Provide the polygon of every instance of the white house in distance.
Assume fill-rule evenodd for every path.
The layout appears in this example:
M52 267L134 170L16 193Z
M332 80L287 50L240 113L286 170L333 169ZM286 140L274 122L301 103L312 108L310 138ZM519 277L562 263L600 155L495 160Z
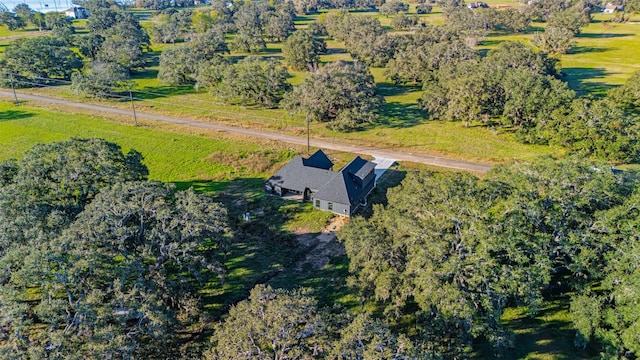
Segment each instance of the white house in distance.
M88 18L89 14L89 11L85 8L80 6L76 6L74 5L73 7L64 11L64 13L67 18L78 19L84 19Z
M612 14L619 11L623 11L624 9L624 5L619 5L611 3L606 3L605 7L603 9L603 13L607 13Z

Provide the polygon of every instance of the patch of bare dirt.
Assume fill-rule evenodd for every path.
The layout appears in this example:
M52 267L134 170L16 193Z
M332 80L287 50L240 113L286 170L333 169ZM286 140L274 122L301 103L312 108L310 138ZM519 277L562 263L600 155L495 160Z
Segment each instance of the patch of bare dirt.
M298 262L295 267L297 271L301 271L305 268L310 268L314 270L321 270L330 262L332 258L346 254L344 247L337 239L335 234L339 230L350 220L346 217L336 216L330 220L329 224L322 229L321 233L299 233L296 238L299 244L309 250L303 259Z
M329 224L322 229L323 232L336 232L340 230L343 226L349 222L349 218L344 216L333 216L335 217L331 218Z

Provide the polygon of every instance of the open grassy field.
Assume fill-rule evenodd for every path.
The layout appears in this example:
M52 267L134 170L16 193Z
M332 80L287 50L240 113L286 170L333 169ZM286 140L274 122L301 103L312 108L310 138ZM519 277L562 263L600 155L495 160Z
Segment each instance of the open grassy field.
M569 54L562 56L562 63L563 71L567 76L567 80L572 88L576 89L582 94L593 94L602 95L607 89L624 83L635 72L640 70L640 21L640 17L636 16L633 22L623 23L612 23L606 21L612 16L603 14L594 17L594 21L577 36L577 47Z
M614 15L595 13L593 17L593 21L576 36L576 45L572 51L559 57L564 79L570 87L581 95L591 94L598 96L604 95L607 89L623 84L636 71L640 71L640 49L637 45L640 41L640 15L632 15L629 22L623 23L610 22ZM515 35L490 34L480 46L484 48L494 48L501 42L509 40L515 40L528 43L535 32ZM533 26L542 32L544 28L544 24L534 22Z
M335 138L347 142L363 144L375 143L382 147L390 147L412 152L446 156L457 159L481 162L502 162L513 158L528 159L547 154L562 154L562 149L543 146L522 145L514 139L512 134L496 131L479 122L468 129L459 123L429 121L416 103L421 93L420 88L410 86L396 87L386 79L382 68L373 68L372 72L378 85L378 91L385 97L386 103L382 109L379 123L354 133L340 133L327 129L321 124L312 124L312 137ZM305 119L299 114L290 114L283 110L261 109L223 104L205 92L197 92L190 86L170 87L157 81L158 57L163 48L174 45L166 44L152 44L152 52L148 54L152 67L133 74L133 78L137 85L133 92L137 99L136 106L140 111L158 112L210 121L286 132L292 134L303 134L305 130ZM637 45L639 40L640 26L633 17L631 22L622 24L607 22L612 15L596 14L594 23L590 24L577 39L578 45L574 51L561 57L561 63L566 81L581 94L593 93L601 95L605 89L621 84L640 66L636 60L640 55ZM340 42L328 40L328 53L322 56L321 61L353 60ZM508 35L491 34L480 46L486 48L494 47L505 40L518 40L526 42L533 34ZM35 92L72 99L78 99L61 82L59 86L28 90ZM281 43L268 43L268 50L263 56L280 58ZM423 20L430 22L441 22L442 14L436 6L433 13L424 15ZM110 99L98 101L115 107L130 108L129 102ZM290 83L297 84L304 80L305 72L291 72ZM308 15L297 19L298 26L303 26L316 19L319 15ZM517 2L508 0L487 2L493 6L516 6ZM376 16L384 23L390 19L375 12L359 12L363 16ZM146 20L151 13L140 12L144 27L151 27L151 20ZM244 54L232 54L236 59Z

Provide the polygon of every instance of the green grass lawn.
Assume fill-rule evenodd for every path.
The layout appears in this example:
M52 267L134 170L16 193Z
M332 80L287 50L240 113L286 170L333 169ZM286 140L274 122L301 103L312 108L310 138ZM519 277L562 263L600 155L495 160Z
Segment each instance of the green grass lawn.
M570 86L583 94L593 93L602 96L607 89L624 83L636 71L640 71L640 23L635 22L623 23L605 22L613 16L603 14L594 16L595 22L590 23L577 37L577 46L568 54L562 56L562 66Z
M31 26L26 27L21 29L11 30L8 29L7 25L0 25L0 37L12 36L17 35L21 35L29 33L35 31L37 31L37 29Z
M612 14L594 13L592 22L576 37L576 46L567 54L559 55L562 72L570 87L581 95L593 94L599 96L604 95L607 89L623 84L636 71L640 71L640 48L636 45L640 43L640 15L633 15L628 23L619 23L611 22ZM501 42L511 40L521 41L528 44L533 35L533 31L528 33L512 35L492 34L481 44L481 48L494 48ZM544 32L544 24L534 23L534 27Z
M53 112L26 106L17 107L12 103L0 102L0 159L18 157L36 143L58 141L73 137L100 137L120 144L125 151L133 148L143 153L152 179L163 181L207 180L229 172L231 168L227 165L210 162L205 159L213 152L235 149L257 150L258 146L221 139L213 139L208 137L187 135L116 123L82 115L70 115L65 113Z

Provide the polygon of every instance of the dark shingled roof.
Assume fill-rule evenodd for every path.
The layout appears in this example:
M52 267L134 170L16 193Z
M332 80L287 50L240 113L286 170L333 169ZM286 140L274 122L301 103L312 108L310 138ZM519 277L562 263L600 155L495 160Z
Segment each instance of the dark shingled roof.
M337 203L354 205L358 203L361 198L366 195L363 191L362 181L356 182L353 177L356 177L362 180L375 168L375 164L369 161L363 159L358 156L348 164L340 171L313 196L315 198Z
M369 184L364 184L365 178L375 170L375 163L363 159L358 156L338 172L329 170L334 165L322 151L319 150L306 160L300 156L295 157L268 180L266 184L274 187L278 186L284 189L303 193L307 188L314 192L314 198L337 203L355 205L366 195L365 191L370 190Z
M374 171L375 167L375 163L368 161L363 159L358 156L347 165L340 171L346 172L355 176L358 178L363 179L372 171Z
M300 192L304 192L306 188L316 191L322 187L336 175L334 171L304 165L304 161L300 156L296 156L268 180L266 183L272 186L279 186L283 188Z
M302 160L304 166L317 168L321 169L330 170L334 165L331 161L322 150L319 149L312 155L308 158Z

